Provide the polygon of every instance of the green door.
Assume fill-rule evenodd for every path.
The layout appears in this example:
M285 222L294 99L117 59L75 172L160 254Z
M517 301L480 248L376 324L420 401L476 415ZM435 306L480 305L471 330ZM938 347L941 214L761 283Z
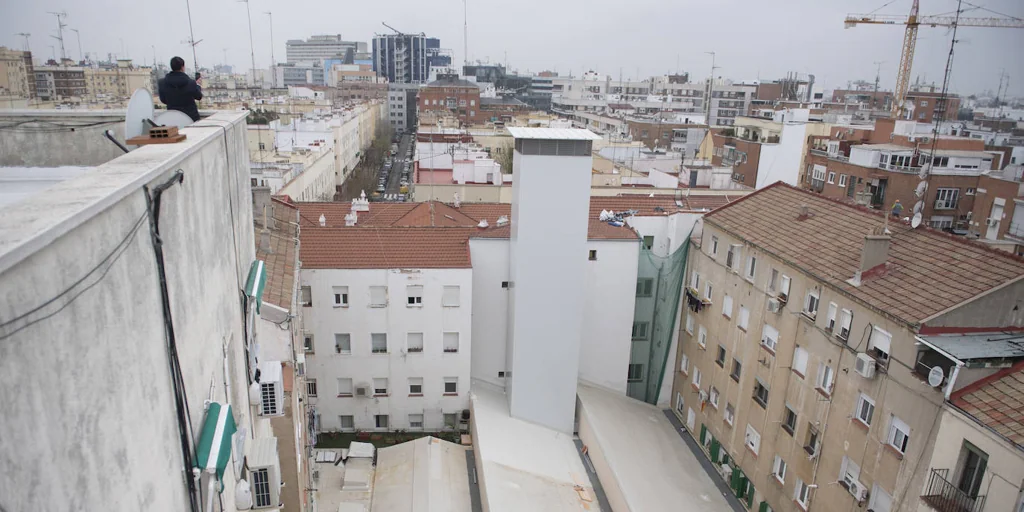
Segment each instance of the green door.
M763 500L760 504L759 508L759 512L769 512L769 506L767 502Z
M754 486L749 483L747 491L747 508L750 509L753 505L755 490Z
M720 445L719 441L712 436L710 448L710 455L712 462L717 464L719 460Z
M703 424L701 425L700 434L700 442L703 449L707 434L707 427Z

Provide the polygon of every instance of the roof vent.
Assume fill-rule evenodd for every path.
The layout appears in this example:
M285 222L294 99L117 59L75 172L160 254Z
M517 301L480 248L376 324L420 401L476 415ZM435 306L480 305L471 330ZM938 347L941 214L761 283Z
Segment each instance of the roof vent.
M508 217L503 215L498 218L496 224L498 226L504 226L508 224L509 222Z
M326 227L326 218L324 214L321 214L319 218L319 221L320 227Z
M355 226L357 222L357 213L353 208L353 211L345 215L344 220L347 227Z
M486 219L482 219L479 223L478 226L479 228L484 229L488 227L489 225Z
M364 191L359 198L352 200L351 205L351 212L357 212L361 211L368 212L369 210L369 202L365 195Z

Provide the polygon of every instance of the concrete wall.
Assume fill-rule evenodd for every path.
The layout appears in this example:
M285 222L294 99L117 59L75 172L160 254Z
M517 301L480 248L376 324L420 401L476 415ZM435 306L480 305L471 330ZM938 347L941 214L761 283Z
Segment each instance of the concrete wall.
M313 306L304 308L304 330L314 336L314 352L306 354L307 379L317 379L318 397L310 400L321 417L321 428L326 431L340 430L339 415L353 415L356 430L375 430L374 414L390 414L390 429L409 429L408 414L424 414L424 430L441 430L444 413L459 413L469 405L470 369L472 341L473 276L471 269L368 269L352 270L306 269L301 271L301 285L311 287ZM372 387L374 378L388 378L389 395L384 397L339 397L337 378L352 378L354 387ZM442 290L445 285L458 285L460 289L460 307L444 307L441 302ZM388 307L370 307L370 286L388 286ZM388 354L376 354L371 352L371 333L387 333ZM348 286L350 307L333 307L333 286ZM459 332L458 353L443 353L442 337L444 332ZM350 333L352 354L338 354L335 349L335 333ZM407 285L423 286L422 307L407 306ZM407 335L411 332L423 333L423 352L407 353ZM458 377L458 396L442 396L444 377ZM423 397L410 397L408 378L423 378Z
M613 471L602 450L601 445L590 424L590 418L577 399L577 417L579 421L578 437L587 449L587 453L598 477L601 481L603 491L613 511L632 511Z
M927 327L963 327L970 328L991 327L995 328L1022 325L1024 321L1024 313L1019 306L1021 299L1024 295L1024 279L1019 279L1001 288L954 309L926 322Z
M421 202L436 200L449 203L453 200L454 194L458 193L461 201L466 202L485 202L512 203L512 186L503 186L468 184L464 185L452 184L415 184L413 188L414 202Z
M99 166L124 154L122 150L106 139L103 134L107 130L112 130L117 140L124 142L124 111L91 111L84 113L79 111L11 110L0 113L0 123L27 123L5 131L0 140L0 166L56 167L61 166ZM41 137L38 129L54 130L54 123L69 127L57 133L47 132Z
M582 334L579 357L579 379L622 394L626 393L626 380L632 343L631 338L639 252L639 240L593 241L587 242L587 250L597 250L597 261L587 261L585 252L580 258L585 264L584 303Z
M497 373L506 371L507 327L510 290L501 285L509 280L509 240L500 239L471 238L469 243L471 258L473 265L473 300L472 337L473 343L471 373L473 379L485 381L504 388L505 378L499 378Z
M182 458L171 383L156 263L145 220L106 273L77 297L66 295L61 310L48 307L27 318L39 321L17 332L14 324L0 332L6 337L0 345L0 387L18 392L0 394L0 451L6 460L0 495L8 510L188 510L186 488L182 480ZM18 245L6 244L0 254L0 312L9 320L67 289L107 257L143 217L146 209L142 186L161 183L180 167L185 180L164 192L160 224L175 333L194 435L198 435L204 418L203 403L213 387L213 399L231 403L239 428L252 425L246 390L243 326L239 294L254 256L248 158L243 114L224 113L214 116L218 126L185 128L188 139L178 144L146 146L79 177L55 186L36 199L31 212L7 208L0 223L4 241L17 241L18 230L27 228L33 238ZM234 470L229 463L222 495L225 509L234 509ZM25 148L60 148L64 135L34 135L52 140L25 142ZM71 161L51 150L54 160L35 160L44 166ZM226 397L226 377L232 393Z

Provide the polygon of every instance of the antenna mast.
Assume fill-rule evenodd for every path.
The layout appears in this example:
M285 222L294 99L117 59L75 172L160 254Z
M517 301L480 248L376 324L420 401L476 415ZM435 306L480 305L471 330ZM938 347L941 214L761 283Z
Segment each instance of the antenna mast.
M464 66L469 65L468 52L468 0L463 0L464 6Z
M67 17L67 13L63 11L61 12L49 12L49 14L53 14L57 18L58 26L58 36L51 36L60 41L61 58L62 62L66 57L63 35L63 29L67 26L62 20Z
M198 43L195 39L194 36L190 11L190 5L188 0L186 0L187 13L188 17L190 35L189 42L192 48L193 57L194 61L194 72L198 72L199 67L198 66L195 47Z
M31 34L22 32L23 33L18 33L15 35L19 36L24 37L25 41L24 48L25 51L30 51L29 38Z

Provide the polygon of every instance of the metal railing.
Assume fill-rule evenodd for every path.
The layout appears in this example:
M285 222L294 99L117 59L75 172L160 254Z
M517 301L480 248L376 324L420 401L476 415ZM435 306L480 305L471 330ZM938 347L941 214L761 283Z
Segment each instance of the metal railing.
M986 497L982 495L972 497L947 480L949 473L948 469L933 469L930 472L927 488L921 498L931 508L939 512L983 512Z

